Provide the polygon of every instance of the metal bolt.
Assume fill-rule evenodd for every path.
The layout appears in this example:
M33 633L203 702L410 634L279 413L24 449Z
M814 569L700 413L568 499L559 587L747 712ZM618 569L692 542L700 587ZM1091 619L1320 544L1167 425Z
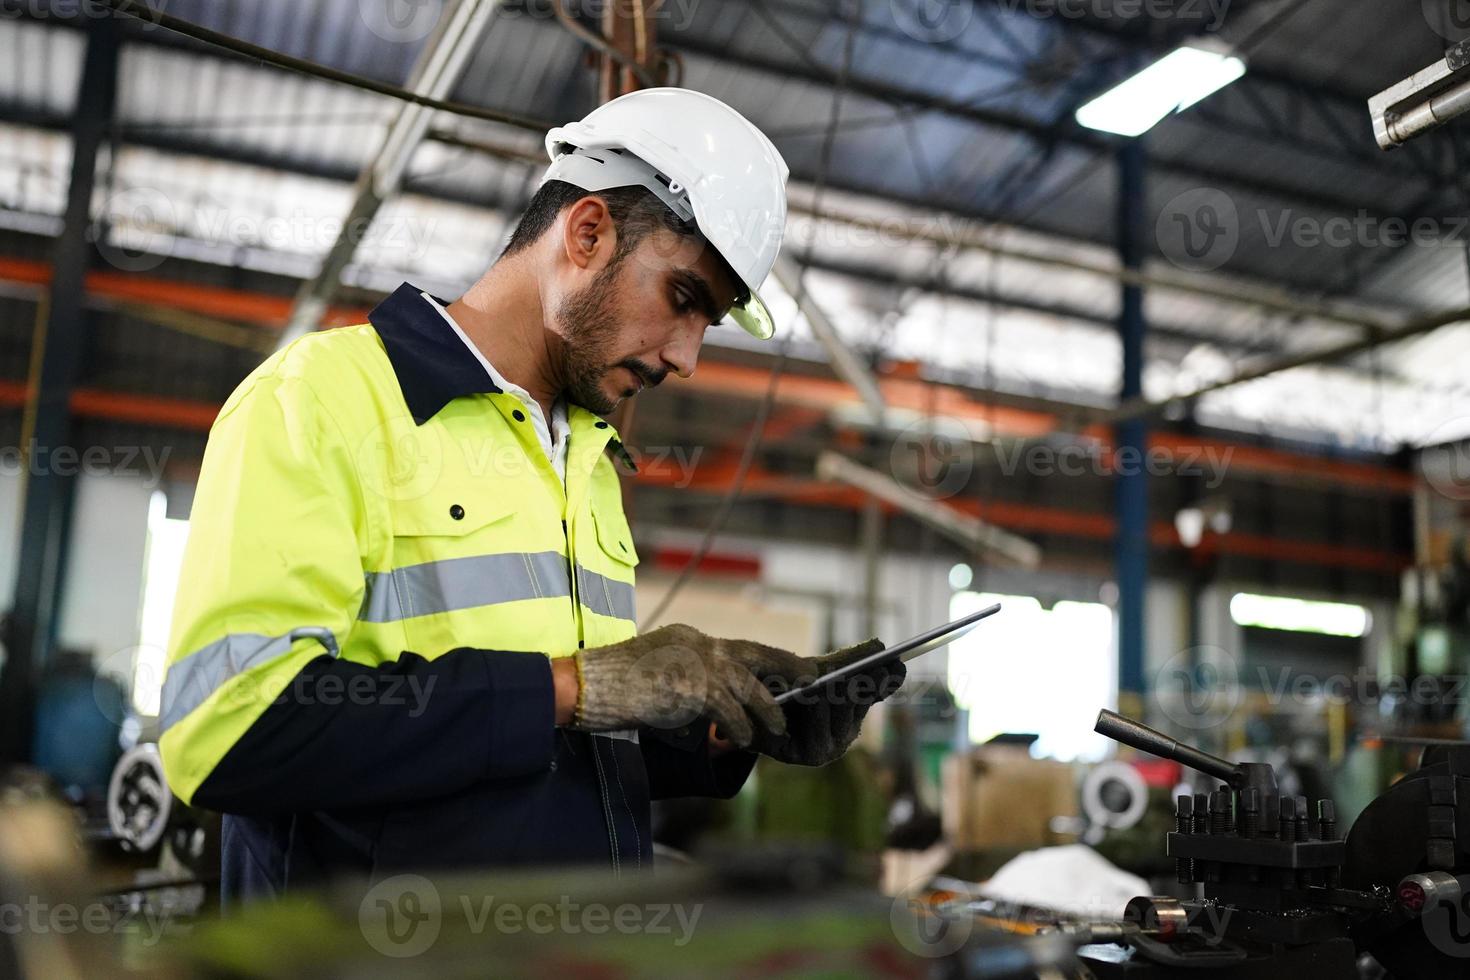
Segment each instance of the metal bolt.
M1295 837L1295 809L1293 800L1285 797L1280 797L1279 804L1278 837L1283 842L1293 841ZM1289 868L1281 870L1278 874L1282 888L1291 888L1295 881L1295 872Z
M1260 794L1257 788L1251 787L1244 790L1241 795L1241 815L1238 825L1239 834L1244 838L1249 839L1256 837L1259 831L1260 805Z
M1311 822L1308 818L1309 808L1307 798L1299 795L1294 801L1295 821L1295 839L1300 842L1310 841ZM1299 869L1296 876L1296 884L1300 887L1306 887L1311 884L1311 871L1304 869Z
M1335 803L1330 799L1318 800L1318 818L1319 838L1325 841L1331 841L1336 840L1336 824ZM1340 884L1340 867L1336 866L1324 869L1322 882L1326 887L1335 888Z
M1249 786L1241 794L1240 801L1241 813L1238 826L1240 836L1245 839L1253 839L1259 834L1259 828L1261 803L1259 789ZM1247 881L1254 884L1259 882L1259 869L1252 864L1246 868Z
M1182 795L1177 798L1176 819L1176 827L1178 832L1182 834L1191 834L1193 823L1193 797L1189 795ZM1193 862L1186 858L1177 858L1175 863L1178 883L1189 884L1194 881Z
M1228 791L1216 790L1209 795L1209 830L1212 835L1221 835L1229 832L1228 825L1230 803ZM1219 862L1212 861L1207 864L1205 871L1205 880L1212 883L1221 881L1221 871Z

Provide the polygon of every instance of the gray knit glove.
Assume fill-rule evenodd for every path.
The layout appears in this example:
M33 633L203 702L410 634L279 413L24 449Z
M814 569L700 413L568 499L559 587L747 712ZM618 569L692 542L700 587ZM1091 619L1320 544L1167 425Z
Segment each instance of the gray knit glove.
M664 729L679 728L704 715L715 722L723 736L745 748L758 736L778 737L786 733L787 718L759 677L792 675L809 663L791 653L750 641L712 638L688 625L674 624L612 645L580 651L576 656L580 691L571 727L587 731L611 731L647 726Z
M906 666L897 659L858 672L809 694L796 696L782 705L787 721L786 732L759 731L749 748L785 763L806 766L823 766L843 756L859 733L862 722L872 705L896 692L906 677ZM798 658L794 671L789 664L779 671L757 671L769 688L779 693L883 649L885 645L876 638L813 659Z

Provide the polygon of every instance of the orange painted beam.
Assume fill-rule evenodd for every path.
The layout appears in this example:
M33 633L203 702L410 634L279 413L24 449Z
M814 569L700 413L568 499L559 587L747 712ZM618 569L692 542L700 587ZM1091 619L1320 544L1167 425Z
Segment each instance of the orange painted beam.
M1388 552L1230 532L1226 536L1207 534L1199 547L1202 552L1393 573L1409 566L1411 557ZM221 406L208 402L82 388L74 391L70 407L76 415L207 432ZM1019 533L1046 534L1107 541L1115 534L1116 524L1111 516L1008 501L980 501L967 497L945 502L956 510ZM866 506L867 495L853 487L816 480L781 476L754 465L746 478L745 492L752 496L775 496L796 503L818 506L837 506L856 511ZM700 465L687 488L707 492L723 492L735 474L736 460L732 456L717 465ZM668 466L646 467L633 477L635 482L652 486L677 486L688 476ZM29 388L21 382L0 380L0 408L24 405ZM1172 523L1156 522L1149 531L1152 544L1163 549L1181 547ZM895 509L882 504L889 513Z
M1352 487L1406 494L1412 492L1416 478L1402 470L1375 464L1340 460L1157 431L1150 436L1150 448L1167 449L1179 462L1203 450L1245 471L1298 478L1305 477ZM99 269L87 275L86 288L93 295L118 301L163 305L204 315L280 329L284 326L292 304L292 298ZM942 415L988 427L999 436L1031 439L1054 433L1059 422L1054 413L988 404L958 387L923 381L913 363L904 361L879 380L884 397L895 408ZM705 360L691 379L676 382L693 390L758 400L764 397L770 379L767 368ZM779 402L822 412L863 406L855 389L839 379L786 374L779 380ZM0 257L0 280L43 286L52 280L49 262ZM368 308L336 305L326 316L327 326L366 322ZM1105 449L1110 442L1108 431L1094 426L1082 434L1098 439Z
M69 405L74 416L157 425L186 430L208 431L222 406L209 402L106 391L89 388L74 389ZM28 399L29 387L24 382L0 379L0 408L24 407Z
M1216 554L1396 574L1411 564L1412 558L1407 554L1234 532L1225 535L1207 534L1199 547L1205 555ZM1017 533L1046 534L1107 541L1116 535L1116 523L1112 516L1009 501L978 501L969 497L942 501L947 506ZM753 466L747 476L744 492L751 496L777 496L790 502L815 506L834 506L858 512L867 505L868 495L855 488L829 482L781 476ZM735 468L732 462L712 467L702 466L686 488L713 493L726 490ZM1160 521L1150 525L1150 541L1157 548L1179 549L1183 547L1172 523ZM633 480L644 485L672 486L688 477L668 471L640 472ZM896 508L880 503L886 513L896 513Z
M293 303L292 298L215 286L194 284L115 271L95 270L87 275L85 282L87 292L92 295L117 301L160 305L218 318L255 324L276 329L284 327ZM45 262L0 257L0 279L25 284L43 286L51 282L51 265ZM334 305L327 313L328 326L366 322L368 308Z
M222 406L211 403L149 395L138 395L89 389L77 389L73 393L70 403L73 414L82 417L92 417L146 424L152 424L185 430L208 431Z

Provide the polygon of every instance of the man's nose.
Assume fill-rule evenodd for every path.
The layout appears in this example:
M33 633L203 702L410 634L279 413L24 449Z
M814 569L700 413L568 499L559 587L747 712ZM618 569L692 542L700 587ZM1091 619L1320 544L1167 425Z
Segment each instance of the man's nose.
M694 372L703 336L703 329L681 327L670 341L660 350L660 357L671 372L682 378L689 378Z

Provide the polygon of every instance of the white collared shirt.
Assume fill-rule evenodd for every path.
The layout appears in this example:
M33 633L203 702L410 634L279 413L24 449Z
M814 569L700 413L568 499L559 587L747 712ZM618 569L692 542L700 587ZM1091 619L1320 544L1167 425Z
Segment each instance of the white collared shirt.
M444 307L428 294L420 292L426 302L436 309L486 370L495 385L504 392L514 395L525 404L530 421L541 445L558 476L565 486L567 454L570 432L566 402L559 396L553 404L549 424L538 402L523 388L505 379L488 360Z

